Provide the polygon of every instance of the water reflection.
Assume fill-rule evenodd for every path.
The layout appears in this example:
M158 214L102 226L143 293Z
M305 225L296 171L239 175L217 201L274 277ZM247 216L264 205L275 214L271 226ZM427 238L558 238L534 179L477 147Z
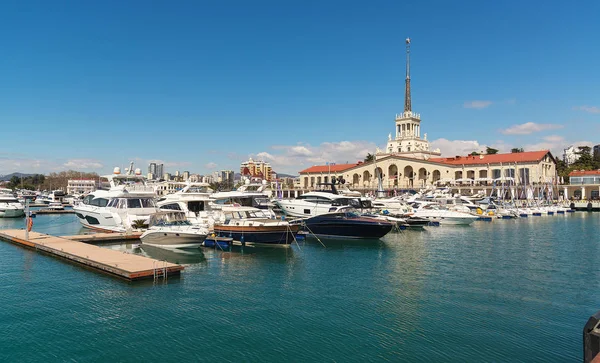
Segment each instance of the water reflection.
M206 258L201 248L189 249L167 249L143 244L132 250L132 252L138 254L158 260L179 264L196 264L205 262Z
M387 247L385 242L381 239L347 239L345 240L337 238L323 237L319 237L319 239L313 236L307 236L303 242L299 242L299 246L308 245L314 246L315 245L327 248L334 249L356 248L379 249L383 249Z

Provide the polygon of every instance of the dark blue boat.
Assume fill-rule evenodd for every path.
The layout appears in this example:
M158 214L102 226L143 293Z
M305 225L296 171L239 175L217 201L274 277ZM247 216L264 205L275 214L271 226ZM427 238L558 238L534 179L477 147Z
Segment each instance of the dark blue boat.
M378 239L384 236L393 229L393 223L384 220L360 216L356 213L347 211L343 212L328 213L302 220L301 223L309 234L313 234L320 237L324 237L350 239Z

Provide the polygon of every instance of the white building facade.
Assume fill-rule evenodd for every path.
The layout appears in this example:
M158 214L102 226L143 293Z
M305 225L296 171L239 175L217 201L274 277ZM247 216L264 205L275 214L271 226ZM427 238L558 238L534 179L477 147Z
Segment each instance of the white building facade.
M75 179L73 180L68 180L67 189L67 194L86 194L95 191L97 188L97 181L92 179Z

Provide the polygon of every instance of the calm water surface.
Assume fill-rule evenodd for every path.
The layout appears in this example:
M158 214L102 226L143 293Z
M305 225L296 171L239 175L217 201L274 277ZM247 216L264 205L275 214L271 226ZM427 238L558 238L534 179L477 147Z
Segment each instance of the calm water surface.
M164 283L129 283L0 241L0 361L175 361L179 360L230 361L450 361L454 362L581 361L581 331L588 317L600 308L600 237L600 213L578 213L571 215L476 223L469 227L442 227L391 234L380 241L366 242L327 243L327 249L312 241L287 249L238 249L228 253L206 249L184 254L132 245L107 246L186 264L184 275ZM38 216L33 229L56 235L77 234L81 229L74 215ZM0 219L0 229L22 227L24 221Z

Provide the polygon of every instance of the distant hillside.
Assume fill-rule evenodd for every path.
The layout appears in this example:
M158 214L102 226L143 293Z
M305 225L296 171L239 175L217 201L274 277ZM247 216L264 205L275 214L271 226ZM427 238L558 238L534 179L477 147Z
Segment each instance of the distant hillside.
M26 174L18 172L17 172L6 175L0 175L0 181L9 181L13 176L22 177L27 177L35 175L33 174Z

